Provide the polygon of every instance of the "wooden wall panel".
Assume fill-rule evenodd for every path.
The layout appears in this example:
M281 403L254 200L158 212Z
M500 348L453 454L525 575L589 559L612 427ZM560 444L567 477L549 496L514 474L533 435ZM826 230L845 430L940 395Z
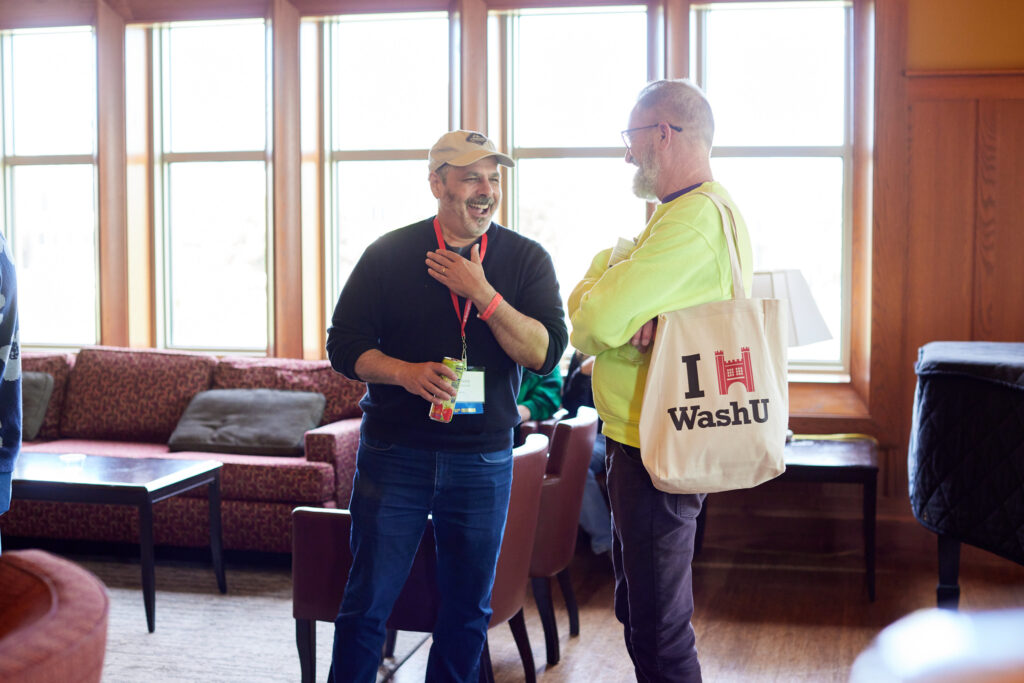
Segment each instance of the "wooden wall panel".
M1003 341L1024 341L1024 307L1021 302L1024 291L1024 99L1008 100L983 100L979 106L977 207L974 292L974 338L980 340Z
M974 209L977 106L973 100L932 100L913 103L908 112L908 210L906 226L893 225L889 228L906 234L905 291L887 292L886 297L904 296L903 346L898 358L896 390L898 423L895 434L899 448L892 452L887 462L888 478L893 492L906 493L908 477L905 463L906 447L911 429L913 399L916 382L914 367L920 346L935 340L966 340L971 338L973 298Z
M892 447L882 471L889 494L906 490L905 456L916 377L912 370L919 346L937 340L1024 341L1024 309L1020 302L1024 284L1021 256L1024 252L1024 73L904 73L901 108L898 100L882 106L899 123L902 108L904 125L891 129L881 118L876 154L875 244L873 250L873 321L885 322L872 328L871 416L886 420L888 440ZM884 384L887 388L886 411L879 411L875 397ZM901 338L895 357L885 339L890 332ZM887 311L902 311L902 321L880 317ZM901 201L905 204L905 219L900 222ZM905 180L895 174L904 167ZM884 130L888 145L881 144Z
M975 155L976 104L972 101L932 101L913 104L910 111L910 147L909 208L907 268L910 276L907 281L906 295L908 303L905 332L907 359L912 363L920 344L939 339L969 339L971 335L974 231Z

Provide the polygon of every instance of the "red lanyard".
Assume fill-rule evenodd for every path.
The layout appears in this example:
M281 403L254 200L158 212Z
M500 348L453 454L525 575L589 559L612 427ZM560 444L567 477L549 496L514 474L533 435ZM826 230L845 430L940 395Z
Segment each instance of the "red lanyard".
M472 302L467 299L465 306L464 311L460 314L457 294L449 290L450 295L457 318L460 322L460 330L463 341L465 344L465 329L468 319L470 309ZM439 249L446 250L446 246L442 234L440 224L436 216L433 223L435 233L438 243ZM481 239L480 255L481 263L484 258L487 247L487 235L485 232Z

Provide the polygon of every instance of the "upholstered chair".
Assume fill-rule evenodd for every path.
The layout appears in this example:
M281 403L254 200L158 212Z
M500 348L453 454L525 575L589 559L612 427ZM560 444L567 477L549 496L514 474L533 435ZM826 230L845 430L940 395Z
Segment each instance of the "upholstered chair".
M548 437L550 441L553 434L556 424L569 415L569 411L564 408L559 408L551 417L544 420L532 420L524 421L517 427L516 434L516 446L521 445L525 439L529 434L538 433Z
M104 584L91 572L72 562L42 550L4 551L0 558L0 681L31 681L35 683L98 683L101 679L106 646L109 600Z
M530 567L531 585L544 630L548 665L555 665L559 660L559 642L551 589L551 577L556 577L565 600L569 617L570 635L575 637L579 632L579 616L569 571L569 565L575 551L578 525L585 481L597 432L598 413L593 408L581 406L574 418L560 420L555 426L550 444L548 460L541 493L540 511Z
M293 510L293 615L296 621L296 637L303 683L312 683L315 679L315 621L333 622L338 612L352 559L349 544L350 516L347 510L301 507ZM531 683L537 679L523 614L529 567L537 524L541 488L549 441L541 435L533 435L513 451L514 461L513 480L505 533L500 551L492 597L491 628L508 621L523 661L525 680ZM408 578L388 620L389 644L393 646L393 632L398 630L432 632L438 608L435 551L432 528L429 522ZM481 680L494 681L486 641L481 663Z

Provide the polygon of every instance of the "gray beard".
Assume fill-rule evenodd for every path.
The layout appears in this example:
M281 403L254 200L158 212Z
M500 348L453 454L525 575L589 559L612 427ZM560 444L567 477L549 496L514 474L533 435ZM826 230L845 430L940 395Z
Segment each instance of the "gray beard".
M655 189L656 180L659 170L658 164L655 160L648 164L640 163L634 175L632 188L635 195L639 198L655 202L658 198Z

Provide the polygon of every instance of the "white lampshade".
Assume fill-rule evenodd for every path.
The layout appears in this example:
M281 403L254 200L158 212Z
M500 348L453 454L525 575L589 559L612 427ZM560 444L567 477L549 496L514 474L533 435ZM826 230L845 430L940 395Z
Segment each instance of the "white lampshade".
M814 300L807 282L799 270L760 271L753 274L752 298L767 298L788 299L790 314L789 337L789 346L800 346L830 339L832 336Z

